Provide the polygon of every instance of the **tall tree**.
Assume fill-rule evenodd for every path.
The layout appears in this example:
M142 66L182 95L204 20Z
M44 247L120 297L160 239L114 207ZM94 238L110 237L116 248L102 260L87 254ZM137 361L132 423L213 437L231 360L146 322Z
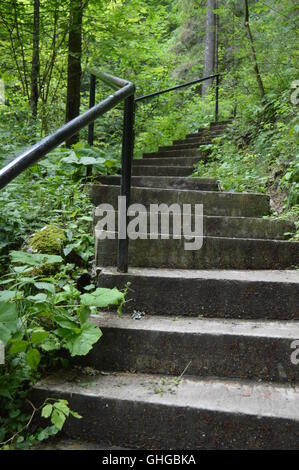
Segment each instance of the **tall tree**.
M216 16L214 11L216 8L216 0L207 0L206 28L205 45L205 52L204 75L205 76L213 75L215 68L216 42ZM213 82L212 80L209 80L205 82L204 81L202 89L203 95L207 93Z
M261 97L263 99L265 95L265 91L262 79L260 72L256 54L253 37L250 26L249 19L249 9L248 0L244 0L245 12L245 27L247 31L248 38L250 43L252 60L256 77Z
M30 101L31 111L34 118L36 118L37 114L38 102L39 95L38 88L39 72L40 68L39 47L39 32L40 24L39 26L40 20L39 21L40 13L40 0L34 0L34 12L33 35L33 49L31 71L31 88Z
M66 122L67 122L78 116L80 111L80 90L82 70L81 68L82 48L82 28L83 6L83 0L70 0L70 12L68 50L67 86L66 118ZM77 134L66 141L67 146L71 146L79 140L79 135Z

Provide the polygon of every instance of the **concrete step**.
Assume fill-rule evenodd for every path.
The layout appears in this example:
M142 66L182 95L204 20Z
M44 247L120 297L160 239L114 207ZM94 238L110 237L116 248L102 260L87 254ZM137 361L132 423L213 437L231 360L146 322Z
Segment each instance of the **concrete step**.
M137 373L153 373L171 375L179 375L188 367L186 373L195 376L211 376L259 380L278 382L299 382L299 367L291 363L290 357L292 352L291 344L299 338L299 321L265 321L214 319L206 319L186 317L153 316L147 315L135 320L136 316L124 315L120 318L114 313L105 312L93 317L93 321L102 329L103 337L84 361L84 365L91 365L97 369L108 371L131 371Z
M60 437L47 439L46 441L37 444L32 447L31 450L36 450L65 451L99 451L108 450L112 451L125 450L130 450L115 446L112 446L108 443L98 442L90 442L83 439L88 439L88 436L82 436L82 439L74 439L62 438Z
M186 150L188 151L194 149L199 149L199 151L202 151L198 148L200 148L201 145L206 145L212 143L210 142L203 141L199 142L185 142L178 144L174 144L170 146L167 146L159 147L159 152L170 151L175 150L173 151L182 150Z
M216 178L204 178L182 177L177 177L149 176L132 176L131 181L132 188L133 187L164 188L165 189L188 189L193 190L214 191L218 191L218 184ZM100 183L108 185L120 185L121 176L101 176L97 178Z
M224 133L225 129L226 128L219 128L221 129L210 130L204 131L194 132L186 135L186 139L195 138L199 140L206 139L213 139L220 136Z
M299 265L299 242L294 242L271 240L265 240L207 237L196 237L197 244L203 248L191 251L186 249L186 239L160 239L156 240L144 239L130 240L129 247L129 265L136 267L167 268L176 269L206 269L255 270L292 269ZM117 262L117 240L109 239L102 240L96 239L96 266L115 266Z
M189 157L196 157L199 159L203 157L204 156L203 152L198 152L197 148L193 149L188 149L172 150L172 148L169 150L161 151L148 153L144 153L143 156L144 159L159 158L180 157L184 158Z
M199 156L185 156L173 158L172 156L165 158L160 157L156 158L137 159L133 161L133 172L135 166L147 166L152 165L156 167L163 166L163 167L168 166L173 166L192 167L197 164L200 160L204 160L202 156L198 155Z
M190 137L179 141L173 141L173 144L176 145L181 145L192 144L190 145L197 144L198 146L203 145L207 145L213 143L213 138L210 139L206 138L205 138Z
M114 267L105 267L99 275L98 282L101 287L124 289L128 282L130 285L124 310L129 313L137 310L153 315L173 315L200 316L208 318L222 318L262 320L299 320L299 271L226 271L180 270L137 268L130 267L128 274L120 274Z
M71 438L81 438L87 435L90 441L107 442L122 447L156 449L297 449L299 436L299 388L291 386L205 378L184 377L176 379L155 375L122 373L107 375L100 374L94 377L76 376L70 371L49 377L36 385L31 397L37 407L47 397L59 397L68 400L71 408L83 415L82 419L69 418L64 428L66 435Z
M145 164L143 165L133 165L132 170L132 176L165 176L182 177L186 177L191 176L194 170L193 166L187 167L189 166L163 166L159 165L155 166L154 165L146 166L144 160L140 160Z
M209 131L205 132L198 132L187 134L184 140L190 141L188 140L193 139L199 141L208 140L212 140L215 138L220 136L223 132L224 131L220 131L214 132Z
M278 220L271 220L259 218L239 217L229 217L203 216L203 235L213 237L262 239L283 240L287 238L284 234L294 231L294 224L286 221ZM102 217L100 210L96 207L94 214L94 223L95 225ZM151 233L150 226L150 213L146 213L148 233ZM170 221L169 225L170 233L173 234L173 214L169 218ZM158 214L159 218L158 232L161 233L161 225L160 214ZM134 219L137 215L135 212L129 215L129 220ZM118 226L117 222L118 216L118 211L115 217L116 221L116 230L118 230ZM192 219L192 228L194 225L194 213ZM183 236L183 225L182 227L181 233Z
M270 209L269 197L261 194L243 193L238 193L186 190L150 188L132 188L131 195L131 203L137 203L145 205L148 208L152 204L159 204L166 203L168 206L174 203L181 204L203 204L204 215L230 216L243 217L259 217L268 214ZM107 203L112 204L116 211L118 204L119 189L115 186L101 185L89 185L89 193L92 201L96 206L102 203Z

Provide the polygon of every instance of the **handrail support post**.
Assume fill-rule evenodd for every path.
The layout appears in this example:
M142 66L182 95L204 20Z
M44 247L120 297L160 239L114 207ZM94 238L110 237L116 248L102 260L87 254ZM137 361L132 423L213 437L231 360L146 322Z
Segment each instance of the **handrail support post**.
M125 99L124 110L123 137L122 148L122 158L121 181L120 196L125 197L125 202L126 212L124 217L120 217L119 222L120 224L125 225L125 238L118 237L118 251L117 268L119 272L126 273L128 270L128 248L129 242L127 230L128 224L128 210L130 203L131 175L131 171L134 148L134 131L135 109L135 97L133 93L132 95ZM119 234L124 231L124 227L118 227Z

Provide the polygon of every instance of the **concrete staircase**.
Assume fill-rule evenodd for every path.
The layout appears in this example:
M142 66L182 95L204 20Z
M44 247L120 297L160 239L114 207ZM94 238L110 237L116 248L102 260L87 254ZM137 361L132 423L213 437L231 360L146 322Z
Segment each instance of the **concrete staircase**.
M205 158L206 152L201 152L200 147L224 131L228 123L224 121L185 138L133 162L132 201L148 205L155 203L204 204L204 237L202 250L185 252L182 240L164 239L162 230L156 239L130 240L129 257L130 270L126 275L116 271L117 241L96 239L96 263L100 270L98 286L129 288L123 318L118 318L115 312L106 312L94 318L104 332L103 337L83 363L102 371L94 377L74 376L72 372L49 377L37 386L34 393L37 397L64 396L83 417L82 421L70 419L65 429L68 437L97 442L107 442L112 446L149 449L296 449L299 441L299 367L291 359L293 342L299 339L299 273L294 268L299 265L299 243L286 241L284 233L294 231L292 223L262 218L270 212L268 195L220 192L217 182L210 178L192 178L193 164ZM96 206L104 201L116 205L120 181L118 176L101 177L91 189L91 197ZM95 209L95 226L99 218L99 210Z

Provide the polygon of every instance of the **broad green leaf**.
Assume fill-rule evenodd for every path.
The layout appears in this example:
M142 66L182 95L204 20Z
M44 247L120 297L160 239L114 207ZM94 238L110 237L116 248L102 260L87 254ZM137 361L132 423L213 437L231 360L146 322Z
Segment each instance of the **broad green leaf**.
M25 351L28 345L28 341L24 340L17 340L19 341L14 341L11 345L10 350L9 348L10 353L15 354Z
M80 320L81 324L85 324L88 319L91 313L91 311L90 307L84 306L80 306L79 312Z
M107 307L111 305L117 305L124 301L125 297L123 293L116 288L111 289L105 288L98 288L92 293L88 293L81 295L80 300L81 298L81 304L87 306L93 306L103 308Z
M0 302L0 339L5 345L13 333L17 330L18 320L17 309L16 305L11 303L5 302Z
M56 402L55 401L54 405L53 405L55 409L57 409L63 413L67 416L69 416L69 412L70 412L68 404L69 403L65 400L60 400Z
M34 295L36 296L29 296L28 295L27 300L38 303L45 303L47 300L47 294L41 293L39 294Z
M10 254L12 262L13 263L21 264L25 265L34 266L39 266L45 264L51 264L62 263L63 259L62 260L61 256L36 253L29 253L21 251L11 251Z
M66 418L65 414L59 410L55 408L51 416L51 421L54 426L59 430L61 430L65 422Z
M32 349L28 351L26 355L26 360L28 364L32 370L36 371L40 362L40 358L41 359L39 351L36 349Z
M19 291L15 291L5 290L4 291L0 291L0 302L4 301L5 302L13 299L17 296L18 292Z
M55 286L53 284L44 282L35 282L34 285L37 289L44 290L45 290L53 294L55 294Z
M4 344L5 346L11 337L11 333L9 329L5 327L5 325L0 323L0 341Z
M76 322L72 320L66 315L60 314L53 315L56 322L61 328L73 331L77 333L80 331L80 327L77 322Z
M53 410L53 406L52 404L49 404L45 405L42 409L41 416L45 418L49 418Z
M76 418L78 419L82 419L82 416L78 413L74 411L70 410L69 410L71 415Z
M91 349L93 345L99 340L102 335L101 331L96 325L89 323L85 323L82 327L79 334L74 334L70 333L64 340L64 345L70 352L72 356L80 355L81 356L86 355Z
M30 337L32 343L34 344L38 344L44 341L49 335L50 334L46 331L42 329L34 331L31 335L31 339Z

